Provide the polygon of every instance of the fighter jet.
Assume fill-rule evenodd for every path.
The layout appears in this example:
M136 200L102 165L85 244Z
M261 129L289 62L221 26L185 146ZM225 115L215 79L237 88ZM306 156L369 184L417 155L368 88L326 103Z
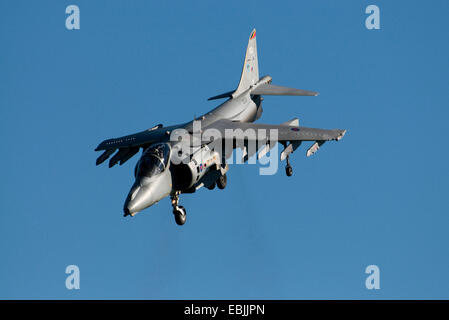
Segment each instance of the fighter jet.
M347 130L335 129L318 129L299 126L298 117L278 125L253 123L262 116L262 101L264 95L309 96L317 96L318 92L290 88L271 84L272 78L268 76L259 77L259 71L255 28L250 35L239 84L236 89L210 98L207 100L228 99L209 112L191 121L176 125L165 127L161 124L137 133L101 142L94 151L105 151L96 161L97 165L103 163L115 152L109 162L109 168L118 163L122 165L142 149L142 153L134 169L135 180L124 203L124 216L132 216L156 203L167 196L171 198L172 209L177 225L183 225L186 221L186 209L179 204L180 194L193 193L204 187L211 190L215 188L224 189L227 184L226 172L230 169L227 161L237 147L241 149L244 156L243 163L258 152L260 157L278 143L284 147L280 155L280 161L286 160L286 176L292 176L293 171L288 157L298 148L303 141L313 141L312 145L305 154L310 157L327 141L334 140L339 141ZM247 132L252 130L256 135L245 134L241 139L227 133L232 132ZM215 133L213 137L203 135L207 131Z

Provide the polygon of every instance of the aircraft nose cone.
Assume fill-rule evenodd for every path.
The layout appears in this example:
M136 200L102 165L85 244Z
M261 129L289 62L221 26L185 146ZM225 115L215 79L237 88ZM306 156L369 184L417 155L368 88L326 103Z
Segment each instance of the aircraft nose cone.
M129 194L124 204L124 209L123 207L124 212L124 216L132 215L134 214L135 204L133 200L131 200Z
M131 189L128 195L124 204L124 209L123 207L125 217L129 215L133 216L135 214L152 204L152 192L147 187L143 186L142 187L139 183L135 183Z

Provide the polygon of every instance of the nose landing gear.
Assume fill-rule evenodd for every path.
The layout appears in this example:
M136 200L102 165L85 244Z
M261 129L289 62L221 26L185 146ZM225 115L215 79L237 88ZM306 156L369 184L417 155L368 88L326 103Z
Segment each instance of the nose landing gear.
M178 191L173 195L171 196L171 200L173 209L173 213L175 217L175 222L179 225L181 226L185 224L186 220L186 209L182 206L178 205L179 203L179 196L180 192Z

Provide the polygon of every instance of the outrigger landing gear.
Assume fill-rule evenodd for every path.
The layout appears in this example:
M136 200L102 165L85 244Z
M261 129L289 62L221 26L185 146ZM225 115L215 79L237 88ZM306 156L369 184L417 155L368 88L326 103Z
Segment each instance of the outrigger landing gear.
M175 216L175 220L178 225L184 225L186 221L186 210L183 206L179 206L178 204L179 200L179 196L180 192L178 191L173 195L171 195L171 200L173 209L173 213Z
M290 177L291 175L292 177L293 171L289 161L289 156L287 156L286 159L287 164L285 168L286 172L286 175Z

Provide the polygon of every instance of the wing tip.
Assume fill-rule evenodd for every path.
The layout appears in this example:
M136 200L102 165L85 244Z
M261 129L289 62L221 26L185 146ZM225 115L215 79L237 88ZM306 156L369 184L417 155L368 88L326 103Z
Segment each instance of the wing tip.
M346 129L345 129L341 131L339 135L336 139L338 141L342 139L345 135L347 131Z

